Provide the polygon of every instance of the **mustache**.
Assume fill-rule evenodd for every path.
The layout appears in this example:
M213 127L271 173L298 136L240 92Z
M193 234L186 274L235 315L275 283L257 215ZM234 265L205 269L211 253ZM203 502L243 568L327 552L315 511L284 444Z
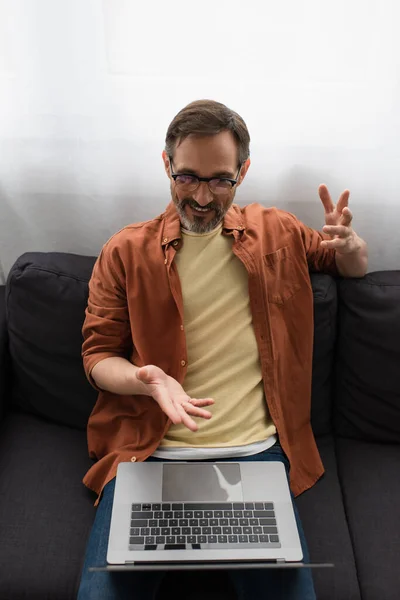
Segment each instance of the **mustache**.
M196 202L192 199L190 198L186 198L188 199L183 199L180 203L181 207L183 208L187 205L188 205L192 208L196 209L201 208L213 209L213 210L217 211L221 208L213 202L211 202L205 206L203 207Z

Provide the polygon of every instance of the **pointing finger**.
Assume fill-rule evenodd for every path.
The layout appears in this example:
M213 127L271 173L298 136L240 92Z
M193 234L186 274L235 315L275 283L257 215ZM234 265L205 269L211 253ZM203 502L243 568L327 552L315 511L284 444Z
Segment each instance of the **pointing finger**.
M325 184L321 184L318 189L320 198L323 204L325 209L325 213L328 214L334 211L335 208L331 198L330 194L326 185Z
M339 214L341 214L344 208L348 206L350 191L346 189L347 190L343 191L339 198L337 205L337 210Z

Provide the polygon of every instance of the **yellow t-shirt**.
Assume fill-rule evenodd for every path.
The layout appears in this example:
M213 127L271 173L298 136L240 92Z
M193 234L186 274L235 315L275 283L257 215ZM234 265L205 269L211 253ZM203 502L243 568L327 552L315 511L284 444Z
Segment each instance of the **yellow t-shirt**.
M175 259L181 282L184 307L184 323L187 345L188 368L183 387L190 396L198 398L213 397L216 404L205 408L213 414L211 419L194 418L199 427L198 432L192 432L182 424L172 425L159 447L218 447L241 446L264 440L277 432L269 414L264 392L258 349L252 323L248 289L248 278L246 269L232 251L233 237L222 235L222 225L208 234L197 234L182 230L183 244Z

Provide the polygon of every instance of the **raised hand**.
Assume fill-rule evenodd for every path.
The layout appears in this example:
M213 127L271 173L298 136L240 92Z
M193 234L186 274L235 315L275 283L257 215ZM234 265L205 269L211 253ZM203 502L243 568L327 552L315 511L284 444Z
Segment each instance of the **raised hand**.
M158 367L153 365L148 365L141 368L136 371L136 376L140 381L146 385L148 395L152 396L166 415L169 417L174 424L182 423L192 431L197 431L198 426L190 415L207 419L211 419L212 413L200 407L213 405L215 401L211 398L198 399L189 397L179 383Z
M325 221L326 225L323 228L323 232L331 236L331 240L326 240L321 242L321 247L332 248L341 254L348 254L359 251L361 244L361 240L354 231L351 225L353 216L348 206L350 191L346 190L341 194L336 205L332 201L330 194L326 185L323 184L319 186L319 195L325 210Z

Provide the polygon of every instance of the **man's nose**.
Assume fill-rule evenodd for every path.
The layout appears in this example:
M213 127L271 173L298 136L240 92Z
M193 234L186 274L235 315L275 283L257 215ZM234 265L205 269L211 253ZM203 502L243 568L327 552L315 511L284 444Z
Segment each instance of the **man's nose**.
M193 197L196 202L201 206L203 207L209 204L213 199L213 197L209 189L208 184L207 182L200 182L200 184L196 191L193 193Z

